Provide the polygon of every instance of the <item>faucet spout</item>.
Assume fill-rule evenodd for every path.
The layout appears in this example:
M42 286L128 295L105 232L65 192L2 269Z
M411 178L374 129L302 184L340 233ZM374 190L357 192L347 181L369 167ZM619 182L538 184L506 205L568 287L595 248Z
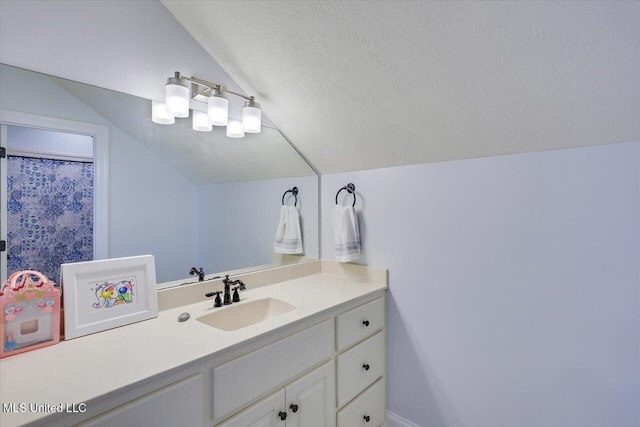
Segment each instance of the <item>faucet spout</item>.
M198 281L200 282L204 281L205 274L202 267L198 270L196 267L192 267L190 271L189 272L190 275L198 275Z
M246 290L246 286L242 280L230 280L227 274L222 281L224 285L224 305L232 304L231 286L237 285L237 288L233 298L233 302L239 302L239 296L237 293L237 289L242 290Z

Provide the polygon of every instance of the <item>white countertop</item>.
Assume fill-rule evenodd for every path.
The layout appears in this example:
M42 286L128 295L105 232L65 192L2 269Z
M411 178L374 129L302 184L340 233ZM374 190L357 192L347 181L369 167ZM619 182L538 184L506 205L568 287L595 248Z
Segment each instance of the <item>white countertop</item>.
M203 298L202 302L162 311L157 318L86 336L0 360L0 401L4 403L44 403L53 404L86 402L202 358L214 356L240 344L281 329L294 323L386 289L386 282L362 282L343 277L320 273L253 289L249 282L247 291L241 293L240 304L268 297L276 298L298 307L291 311L257 324L233 331L222 331L199 322L195 319L214 310L223 310L234 307L212 308L213 300ZM51 414L24 412L2 412L0 407L0 425L7 427L35 421ZM187 322L177 322L178 314L189 311L191 317Z

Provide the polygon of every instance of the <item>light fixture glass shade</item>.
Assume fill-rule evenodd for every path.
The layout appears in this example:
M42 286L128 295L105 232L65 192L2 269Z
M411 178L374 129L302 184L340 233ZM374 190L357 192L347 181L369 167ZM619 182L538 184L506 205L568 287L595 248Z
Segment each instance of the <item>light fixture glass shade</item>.
M188 85L188 83L181 78L169 78L167 83L165 86L165 100L167 112L175 117L189 117L189 103L190 91Z
M208 114L209 120L212 125L219 126L226 126L228 122L228 106L229 102L225 94L219 90L213 90L211 95L208 99Z
M245 136L245 132L244 132L242 123L239 121L233 120L229 120L227 126L226 131L227 137L234 138L241 138Z
M207 113L197 110L193 110L192 125L193 130L197 131L204 132L212 131L212 126L209 120Z
M167 113L166 109L166 105L163 103L158 101L152 100L152 121L159 124L171 124L175 123L175 119L173 115Z
M261 129L261 113L260 104L252 100L245 102L242 112L242 123L244 131L248 133L260 133Z

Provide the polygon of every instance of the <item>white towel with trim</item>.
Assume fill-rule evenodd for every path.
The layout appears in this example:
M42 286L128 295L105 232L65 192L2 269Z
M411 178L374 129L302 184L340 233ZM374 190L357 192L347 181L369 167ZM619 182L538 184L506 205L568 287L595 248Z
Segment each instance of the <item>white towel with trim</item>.
M334 223L334 251L335 259L340 262L348 262L359 259L361 253L361 242L357 217L355 210L352 206L335 205L333 217Z
M282 205L280 212L280 220L277 229L273 248L274 252L286 254L297 254L303 252L302 236L300 227L299 214L296 206L292 206Z

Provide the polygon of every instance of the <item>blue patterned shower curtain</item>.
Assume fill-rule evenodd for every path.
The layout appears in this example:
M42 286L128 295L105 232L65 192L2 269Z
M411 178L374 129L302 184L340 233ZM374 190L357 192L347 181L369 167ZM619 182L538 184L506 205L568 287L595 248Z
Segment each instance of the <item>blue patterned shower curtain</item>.
M7 203L8 215L7 219L8 249L8 274L18 270L31 269L40 271L55 283L60 284L59 270L62 263L93 260L93 193L94 171L92 163L12 156L8 156L7 169Z

